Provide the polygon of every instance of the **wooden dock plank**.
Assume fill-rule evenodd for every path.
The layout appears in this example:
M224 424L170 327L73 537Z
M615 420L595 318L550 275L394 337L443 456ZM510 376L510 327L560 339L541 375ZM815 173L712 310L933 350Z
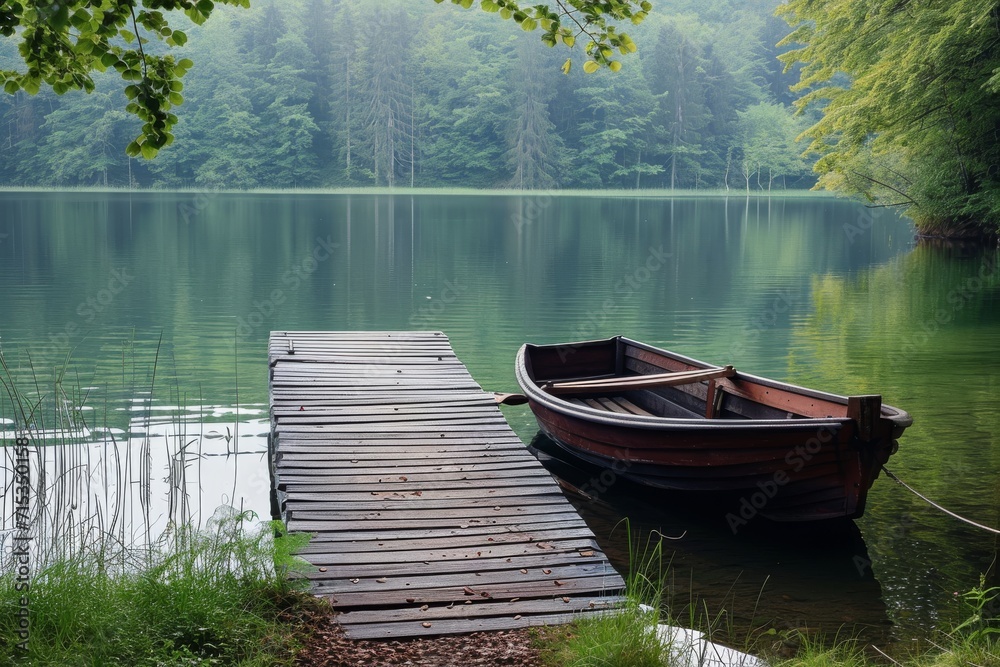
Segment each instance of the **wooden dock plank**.
M328 596L341 614L337 617L349 638L396 638L504 629L567 622L580 614L596 612L616 603L624 581L610 566L591 532L550 477L508 426L491 395L481 390L440 332L272 332L268 346L270 377L271 451L278 510L290 530L313 532L313 540L299 552L314 567L306 574L316 594Z

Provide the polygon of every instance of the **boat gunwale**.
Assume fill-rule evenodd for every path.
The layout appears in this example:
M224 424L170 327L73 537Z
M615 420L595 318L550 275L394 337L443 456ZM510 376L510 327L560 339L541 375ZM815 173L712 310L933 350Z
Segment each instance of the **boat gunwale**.
M763 419L729 420L677 417L665 417L614 413L584 405L579 405L544 391L537 384L528 368L528 349L562 348L575 349L584 346L597 346L602 344L621 343L707 370L724 368L619 335L605 339L546 345L525 343L518 350L515 361L515 375L520 386L529 399L551 410L569 417L620 427L624 426L642 429L666 429L700 431L758 429L800 430L804 428L841 428L853 421L850 417L809 417L798 419ZM847 396L816 390L737 371L733 378L776 389L846 406L848 402ZM909 413L884 403L881 407L881 418L892 422L894 431L900 431L913 424Z

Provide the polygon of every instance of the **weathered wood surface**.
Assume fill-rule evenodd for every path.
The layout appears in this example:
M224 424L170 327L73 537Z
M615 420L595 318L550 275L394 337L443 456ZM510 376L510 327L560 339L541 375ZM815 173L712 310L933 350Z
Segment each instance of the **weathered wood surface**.
M299 554L315 567L308 575L315 593L331 598L348 638L396 638L506 629L567 622L580 614L602 610L615 603L624 583L603 555L590 530L561 493L558 486L510 429L491 396L478 386L440 332L271 332L269 347L272 463L278 509L289 530L311 532L315 537Z

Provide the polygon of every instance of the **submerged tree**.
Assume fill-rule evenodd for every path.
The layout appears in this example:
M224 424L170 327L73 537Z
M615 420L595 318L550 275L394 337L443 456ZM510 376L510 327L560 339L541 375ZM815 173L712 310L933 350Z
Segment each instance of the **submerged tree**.
M778 9L795 29L783 42L799 46L781 56L788 67L804 63L796 89L804 94L797 102L801 109L813 104L822 105L822 119L805 132L812 150L822 156L816 165L822 187L860 195L877 204L902 205L924 233L950 236L1000 232L1000 42L1000 3L996 0L955 0L945 3L917 3L882 0L860 3L849 0L789 0Z

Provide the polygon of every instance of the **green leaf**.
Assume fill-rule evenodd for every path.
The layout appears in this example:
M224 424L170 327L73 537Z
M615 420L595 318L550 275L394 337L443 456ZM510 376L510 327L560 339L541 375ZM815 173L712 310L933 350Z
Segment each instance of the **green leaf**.
M158 152L158 149L148 141L140 145L140 150L143 158L149 160L154 159Z
M128 156L132 157L136 157L140 154L141 150L140 145L137 141L131 141L126 147L125 151Z
M20 87L16 81L12 80L7 80L4 86L5 92L9 94L13 94L17 93L20 89Z
M567 59L561 67L561 71L565 74L569 75L572 66L571 59L567 58Z
M526 16L520 23L522 29L526 31L533 31L537 27L537 23L535 19Z
M204 24L207 17L195 8L191 8L184 11L185 15L194 23L199 26Z
M599 68L599 64L592 60L587 60L583 66L584 72L589 74L596 72Z

